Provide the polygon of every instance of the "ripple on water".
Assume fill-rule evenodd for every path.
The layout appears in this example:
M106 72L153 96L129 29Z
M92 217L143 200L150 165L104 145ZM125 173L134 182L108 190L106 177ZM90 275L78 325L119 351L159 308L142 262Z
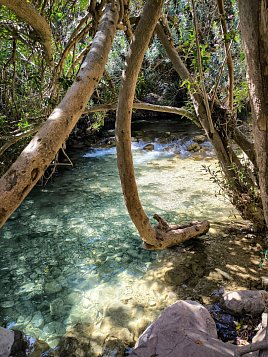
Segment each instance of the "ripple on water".
M104 321L118 324L115 315L118 308L129 322L129 326L143 317L150 320L157 314L159 306L163 306L166 295L163 287L158 287L161 293L145 280L144 276L160 253L143 250L137 233L127 214L123 201L116 167L115 148L93 150L75 159L75 168L68 171L44 188L38 187L34 190L1 231L0 248L1 255L0 272L0 324L18 328L37 338L45 340L52 345L56 345L60 336L78 322L89 323L97 325ZM203 170L203 165L207 163L201 157L199 161L179 156L178 147L156 143L155 148L152 152L143 151L141 144L135 144L134 158L137 174L137 179L143 204L150 216L157 212L173 222L182 222L195 219L226 220L230 213L230 206L215 196L217 188Z

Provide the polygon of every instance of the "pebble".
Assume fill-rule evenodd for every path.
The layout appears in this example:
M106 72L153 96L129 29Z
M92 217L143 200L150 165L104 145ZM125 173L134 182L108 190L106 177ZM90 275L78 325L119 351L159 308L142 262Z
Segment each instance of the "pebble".
M156 306L156 302L152 300L151 300L148 302L149 306L154 307L152 306Z
M0 306L3 308L10 308L14 306L15 304L16 303L12 300L6 300L8 301L4 301L0 303Z

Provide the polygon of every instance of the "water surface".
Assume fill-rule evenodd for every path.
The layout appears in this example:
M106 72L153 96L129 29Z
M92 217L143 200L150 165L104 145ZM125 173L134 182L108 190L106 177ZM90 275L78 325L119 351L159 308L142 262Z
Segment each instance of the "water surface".
M33 336L47 341L50 345L55 346L59 338L65 331L79 322L100 326L106 315L107 308L112 304L124 304L131 296L143 309L142 314L147 314L146 306L155 307L165 296L144 283L143 277L164 252L143 251L140 239L125 209L118 176L114 148L89 150L78 154L73 158L75 167L56 177L53 182L43 187L37 186L0 232L0 325L18 328ZM156 140L154 150L148 152L141 149L146 142L133 143L134 160L140 194L145 210L151 218L156 212L175 224L195 220L209 219L213 222L227 221L232 213L230 205L215 194L218 189L202 166L215 164L209 145L204 143L208 156L201 154L190 155L185 148L190 141L183 139L164 144ZM151 308L148 313L152 314Z

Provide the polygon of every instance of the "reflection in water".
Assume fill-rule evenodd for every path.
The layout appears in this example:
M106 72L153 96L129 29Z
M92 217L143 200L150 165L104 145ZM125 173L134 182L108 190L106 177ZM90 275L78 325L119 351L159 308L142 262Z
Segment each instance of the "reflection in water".
M47 341L53 346L69 327L79 322L88 322L96 325L101 323L111 302L120 306L131 297L139 304L142 315L146 314L145 306L153 307L165 297L143 282L143 277L157 257L165 252L158 253L142 249L140 239L125 209L118 177L115 154L115 148L92 150L75 159L75 167L56 179L54 183L43 188L37 187L11 218L1 232L0 247L1 256L0 271L0 325L19 328L31 335ZM136 167L137 179L143 204L150 217L157 212L171 222L180 223L195 219L206 219L217 221L226 220L231 208L214 194L217 189L203 170L203 164L214 164L213 159L200 156L198 160L186 156L185 143L162 144L156 143L153 151L148 152L141 149L145 143L133 143L134 162Z

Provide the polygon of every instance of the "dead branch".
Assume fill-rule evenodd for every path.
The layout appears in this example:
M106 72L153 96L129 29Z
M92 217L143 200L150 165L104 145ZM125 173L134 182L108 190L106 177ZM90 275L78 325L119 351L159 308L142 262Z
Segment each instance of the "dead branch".
M134 102L133 105L133 109L153 111L167 113L176 114L187 118L194 122L200 127L200 125L197 120L196 116L192 113L183 108L179 108L175 107L167 106L156 105L143 102ZM101 112L113 111L117 109L117 103L115 102L116 103L106 104L96 105L86 110L85 113L91 113L100 111Z

